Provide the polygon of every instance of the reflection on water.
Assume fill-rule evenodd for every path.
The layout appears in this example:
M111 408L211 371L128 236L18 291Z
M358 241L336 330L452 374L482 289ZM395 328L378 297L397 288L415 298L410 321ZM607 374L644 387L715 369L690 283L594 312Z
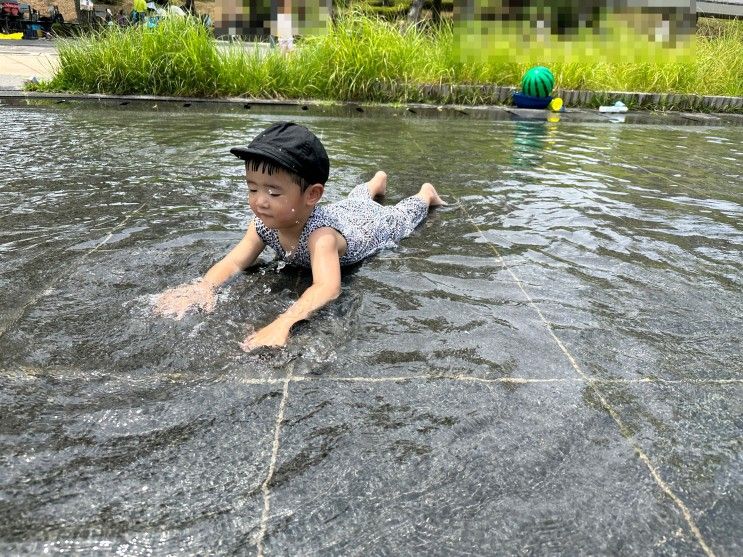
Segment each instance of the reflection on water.
M660 127L453 119L315 117L293 114L169 113L166 120L136 109L0 107L8 138L0 164L0 412L0 547L3 553L255 553L259 542L268 554L660 553L702 554L702 546L674 502L661 491L623 435L646 451L670 486L691 510L705 543L720 555L740 553L740 454L743 206L743 128ZM240 166L228 152L271 122L288 117L310 126L321 136L332 159L327 199L338 200L381 167L390 174L388 204L413 193L428 180L451 200L400 246L345 272L341 299L298 326L287 349L244 354L237 345L252 327L260 327L286 308L311 282L309 274L271 262L270 254L221 290L216 311L174 322L150 315L151 295L197 277L239 240L250 217ZM584 372L596 381L631 432L620 432L570 363L518 286L514 275ZM272 453L279 409L283 412L277 454ZM271 510L261 523L269 489ZM275 473L264 486L273 456Z

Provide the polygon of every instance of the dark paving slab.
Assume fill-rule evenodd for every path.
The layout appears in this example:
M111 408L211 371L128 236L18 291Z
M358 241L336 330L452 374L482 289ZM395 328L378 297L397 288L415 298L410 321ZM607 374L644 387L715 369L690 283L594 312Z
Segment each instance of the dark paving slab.
M743 364L737 341L742 325L739 296L732 290L705 289L669 273L651 274L637 274L631 269L612 277L619 267L602 278L596 266L589 275L581 273L577 267L568 267L542 257L542 264L513 261L513 272L524 282L526 291L551 325L555 333L589 376L601 379L634 379L651 377L668 380L711 381L736 378Z
M743 529L743 493L740 488L743 475L741 456L741 433L743 429L743 384L707 385L703 387L685 384L659 384L601 385L600 389L611 402L622 420L631 431L634 439L652 458L663 478L691 510L694 519L715 554L733 556L743 554L743 543L739 534Z
M586 372L598 378L634 379L650 376L673 380L731 379L743 365L737 339L743 324L743 307L740 292L740 184L739 131L732 128L658 128L637 139L604 127L560 130L561 137L574 131L574 139L603 147L580 150L580 146L562 147L559 137L549 150L549 130L525 126L520 132L523 155L520 166L511 165L503 179L494 179L490 194L504 207L500 214L492 215L475 202L467 206L475 229L498 252ZM664 168L669 151L686 153L676 169ZM698 156L708 146L708 156Z
M347 281L347 291L334 309L342 316L335 329L327 330L327 322L313 321L297 331L297 343L309 347L314 343L317 348L305 348L294 373L347 377L359 376L376 378L415 375L461 375L491 379L508 377L573 380L577 377L538 315L527 303L510 274L492 258L476 262L468 258L475 265L454 267L452 259L406 259L404 255L382 254L367 263ZM327 342L317 342L317 338L328 338Z
M662 493L609 417L584 399L586 391L579 385L485 386L443 381L328 386L327 382L291 384L282 430L278 464L271 485L271 508L265 554L348 555L597 554L702 555L672 502Z
M252 280L240 279L221 290L216 310L212 314L193 313L178 321L153 314L154 296L167 288L192 280L199 272L182 265L183 258L189 258L196 269L207 269L212 262L212 253L224 253L235 239L228 234L196 234L153 245L131 237L102 250L82 253L68 261L61 270L28 305L0 338L0 367L39 369L70 367L113 376L129 374L146 378L154 373L179 381L197 381L204 377L220 378L238 373L244 379L283 378L287 372L285 365L294 355L283 352L246 354L238 345L249 333L249 323L262 323L275 314L276 305L284 303L288 288L297 289L296 276L276 276L275 272L253 272ZM260 292L260 303L245 304L245 300L255 299Z
M159 397L144 401L122 381L110 381L62 370L44 370L34 376L3 370L0 374L3 400L0 437L2 474L0 481L0 552L7 554L79 553L84 554L251 554L264 503L260 488L267 473L276 416L281 395L281 387L214 383L161 385ZM40 383L54 385L54 395L40 399Z
M3 188L1 246L14 256L0 259L0 367L73 367L101 373L161 373L195 378L204 373L220 375L245 366L255 376L284 376L283 363L260 365L237 346L249 332L248 324L265 321L285 288L296 288L296 275L283 280L274 273L236 282L244 290L224 290L220 295L231 303L274 287L274 294L262 296L259 304L219 304L217 312L204 321L198 314L179 322L154 317L150 310L153 295L199 276L242 237L245 218L245 186L239 179L215 178L214 162L204 156L215 151L209 144L211 131L198 133L203 143L188 150L194 164L164 171L160 160L142 158L155 151L171 158L183 131L154 135L150 127L134 127L122 132L123 115L102 111L80 113L56 108L54 116L36 113L8 123L10 133L21 132L27 123L45 128L47 135L24 144L33 154L34 164L13 165L13 179ZM69 134L65 140L59 132L73 120L74 140L85 149L69 156ZM234 217L235 205L241 206L239 224Z

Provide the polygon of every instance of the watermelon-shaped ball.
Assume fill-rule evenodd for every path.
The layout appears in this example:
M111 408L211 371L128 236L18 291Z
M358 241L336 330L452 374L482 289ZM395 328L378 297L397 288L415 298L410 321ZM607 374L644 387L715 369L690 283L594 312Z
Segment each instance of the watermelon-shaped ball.
M554 86L555 80L551 71L547 68L543 66L535 66L528 70L524 75L521 82L522 91L525 95L542 98L550 96Z

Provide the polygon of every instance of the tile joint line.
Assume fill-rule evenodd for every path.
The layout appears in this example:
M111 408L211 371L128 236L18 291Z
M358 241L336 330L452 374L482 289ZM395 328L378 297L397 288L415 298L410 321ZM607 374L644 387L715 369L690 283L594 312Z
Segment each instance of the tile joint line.
M545 383L584 383L592 385L599 384L616 384L620 385L639 384L674 384L699 386L712 385L743 385L743 379L730 378L726 379L669 379L646 377L631 379L616 378L612 379L600 379L579 377L565 378L530 378L509 376L505 377L487 378L474 376L445 374L437 375L420 375L375 377L363 376L342 376L320 375L312 376L294 375L288 380L292 383L321 381L372 383L386 383L416 381L432 381L439 380L478 383L540 384ZM266 385L283 383L287 379L247 378L238 381L244 384Z
M256 541L258 557L263 557L264 553L264 541L267 530L270 511L270 503L271 495L269 486L274 474L278 457L280 441L280 432L288 396L289 385L292 381L292 372L291 369L283 381L282 398L280 402L275 424L271 455L268 471L265 479L262 485L263 500L264 504L260 521L260 526Z

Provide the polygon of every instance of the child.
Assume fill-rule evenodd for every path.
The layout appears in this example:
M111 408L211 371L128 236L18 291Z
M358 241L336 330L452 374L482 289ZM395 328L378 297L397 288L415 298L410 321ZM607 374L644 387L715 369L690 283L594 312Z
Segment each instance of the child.
M373 197L385 194L387 177L381 170L368 183L357 186L344 201L327 205L319 205L329 173L329 160L321 141L306 128L292 123L282 122L267 128L246 147L232 148L231 153L245 161L250 207L255 216L242 240L198 281L168 290L158 297L155 308L156 313L181 319L190 308L200 308L208 312L214 309L216 289L253 263L268 244L285 262L312 269L313 283L290 308L271 323L246 338L242 346L246 351L261 346L284 346L292 326L340 295L341 266L356 263L409 235L426 216L429 206L443 205L432 184L424 183L416 195L403 200L393 207L385 207L373 201Z

